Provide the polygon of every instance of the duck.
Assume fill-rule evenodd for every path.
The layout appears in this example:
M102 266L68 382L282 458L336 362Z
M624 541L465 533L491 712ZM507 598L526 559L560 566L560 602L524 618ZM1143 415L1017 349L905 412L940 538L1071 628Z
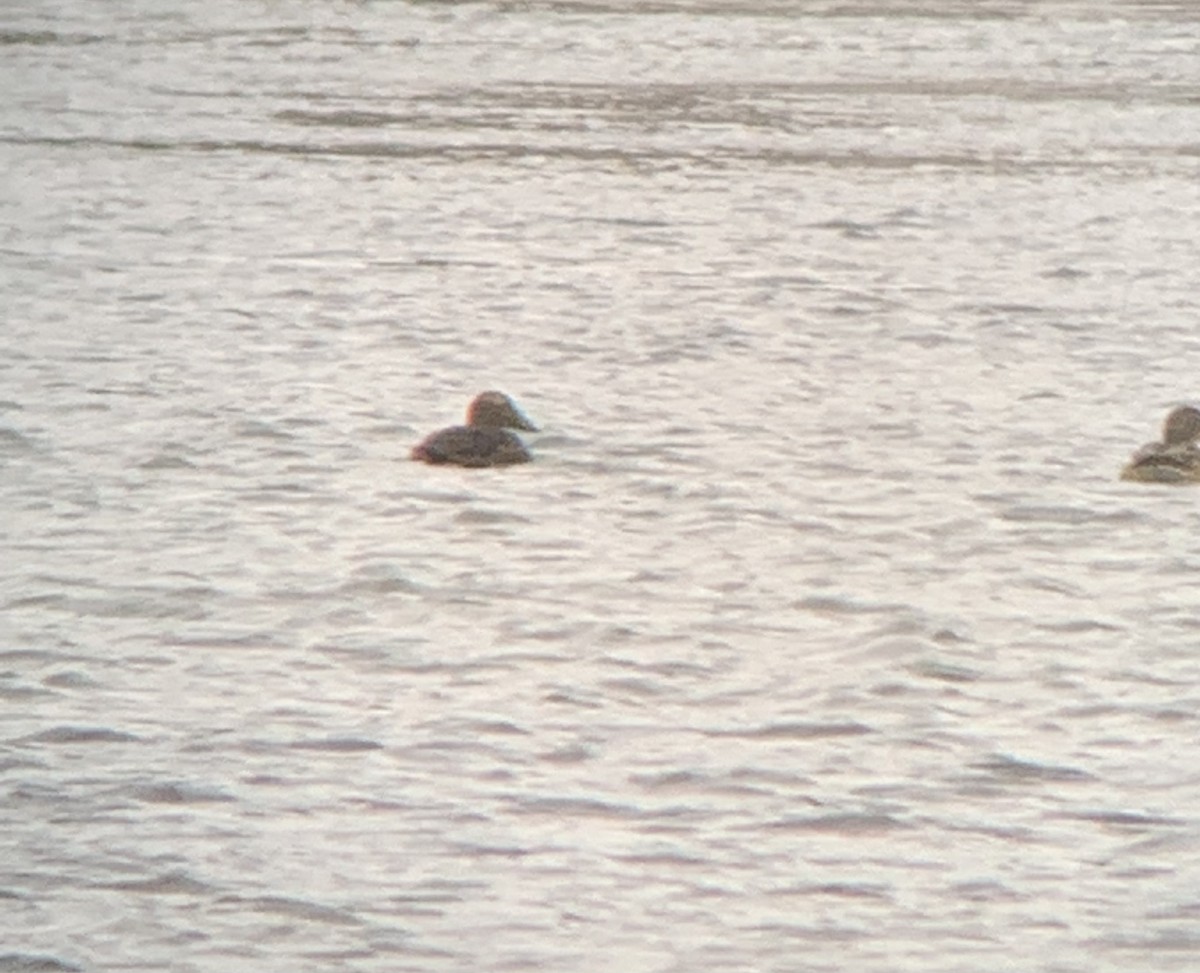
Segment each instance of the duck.
M528 462L533 458L520 438L508 430L537 431L537 427L526 417L509 396L500 391L490 390L478 394L468 406L465 425L452 426L431 434L412 449L411 459L425 463L454 465L474 468L511 465Z
M1172 409L1164 421L1161 441L1147 444L1137 450L1121 472L1120 479L1127 481L1163 483L1200 483L1200 448L1196 445L1200 436L1200 410L1190 405L1183 405Z

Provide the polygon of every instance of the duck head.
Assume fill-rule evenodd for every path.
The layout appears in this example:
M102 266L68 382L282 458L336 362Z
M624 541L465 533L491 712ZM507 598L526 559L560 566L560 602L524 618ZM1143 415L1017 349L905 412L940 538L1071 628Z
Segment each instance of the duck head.
M468 426L492 428L509 428L528 431L537 431L537 427L522 413L507 395L498 391L485 391L476 396L468 408L466 420Z
M1177 407L1170 412L1164 421L1163 432L1163 443L1167 445L1182 445L1190 443L1200 437L1200 409L1187 405Z

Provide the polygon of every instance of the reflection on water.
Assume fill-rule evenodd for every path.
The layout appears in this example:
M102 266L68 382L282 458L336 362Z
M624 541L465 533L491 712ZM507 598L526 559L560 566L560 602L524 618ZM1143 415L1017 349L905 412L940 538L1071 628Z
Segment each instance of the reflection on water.
M1184 4L632 3L193 5L147 0L121 7L14 5L0 29L4 356L0 356L1 690L6 706L0 968L755 970L817 970L1190 970L1197 943L1195 805L1194 491L1118 482L1119 468L1172 404L1195 397L1198 14ZM411 445L490 387L508 390L539 419L532 464L504 470L449 471L407 461Z

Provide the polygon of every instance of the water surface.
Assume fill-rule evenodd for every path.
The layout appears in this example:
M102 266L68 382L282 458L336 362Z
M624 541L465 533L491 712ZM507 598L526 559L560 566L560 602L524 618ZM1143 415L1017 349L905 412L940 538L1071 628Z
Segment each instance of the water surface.
M1200 945L1196 491L1118 483L1115 473L1174 403L1196 398L1200 117L1200 14L1184 3L204 3L149 0L121 5L11 3L0 20L0 307L0 697L0 970L758 971L1193 970ZM464 472L409 463L407 449L489 386L508 390L542 427L527 467Z

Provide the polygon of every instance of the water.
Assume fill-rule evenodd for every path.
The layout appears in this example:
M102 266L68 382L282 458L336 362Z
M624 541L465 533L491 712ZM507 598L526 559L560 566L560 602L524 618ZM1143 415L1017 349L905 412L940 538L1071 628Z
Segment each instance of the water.
M10 3L0 21L0 307L0 695L0 970L729 971L1195 970L1200 952L1196 491L1118 483L1116 472L1175 402L1197 397L1200 15L1185 3L217 3ZM507 390L545 431L529 439L538 461L507 470L454 471L407 462L409 447L490 386Z

